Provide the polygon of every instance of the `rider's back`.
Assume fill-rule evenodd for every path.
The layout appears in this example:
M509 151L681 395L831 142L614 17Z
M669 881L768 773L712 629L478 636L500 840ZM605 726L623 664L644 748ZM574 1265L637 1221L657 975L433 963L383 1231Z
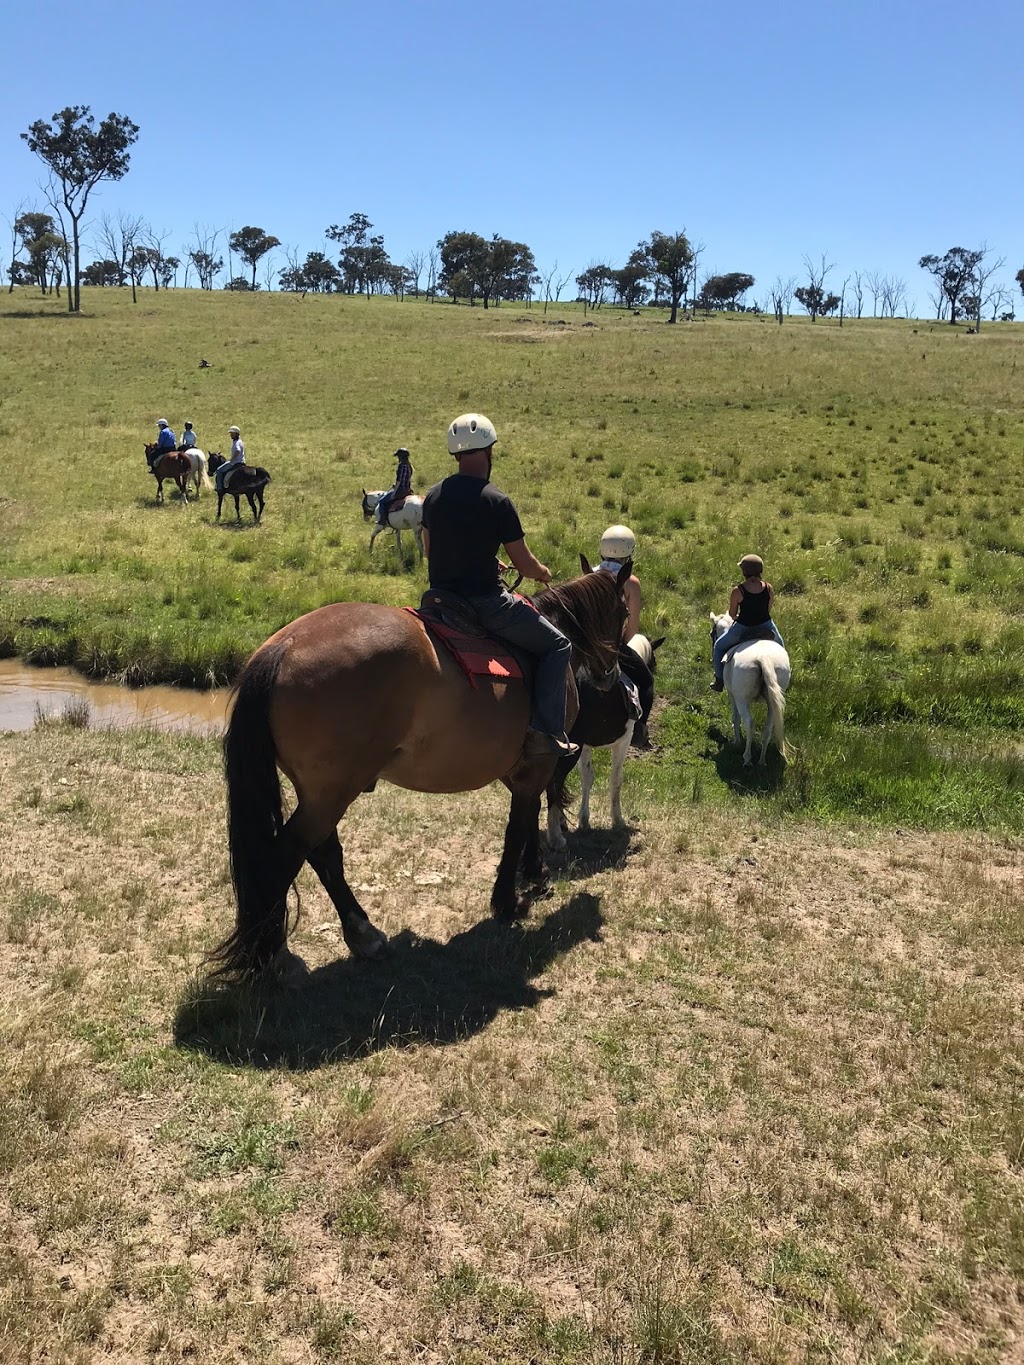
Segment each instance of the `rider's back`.
M517 512L510 498L486 479L458 473L450 476L429 491L423 503L423 523L429 534L429 579L431 587L451 591L466 597L481 597L496 593L499 582L498 550L502 546L522 539L524 534Z

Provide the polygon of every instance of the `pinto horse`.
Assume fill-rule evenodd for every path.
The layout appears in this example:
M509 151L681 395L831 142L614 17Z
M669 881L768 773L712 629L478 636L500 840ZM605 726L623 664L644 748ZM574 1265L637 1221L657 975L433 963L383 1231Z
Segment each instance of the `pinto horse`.
M223 499L227 495L233 496L236 509L236 518L240 523L240 496L244 495L249 503L256 524L260 523L264 507L263 488L273 480L265 468L240 465L231 473L229 486L225 489L218 489L217 520L221 515ZM228 461L220 452L210 452L208 459L208 466L211 473L215 473L218 468Z
M192 475L192 463L186 454L175 451L169 451L151 462L151 471L157 480L157 503L163 503L163 481L172 480L178 487L183 501L188 502L187 482ZM156 443L145 444L146 457L149 462L157 449Z
M402 552L401 531L412 530L421 562L424 558L422 519L423 499L416 495L407 495L401 507L394 510L389 509L386 524L376 520L375 515L380 500L384 495L383 491L369 491L362 489L362 509L365 520L375 519L375 525L370 537L369 548L372 554L374 540L386 528L393 531L399 556Z
M568 738L580 746L579 756L558 759L555 773L547 791L547 841L552 850L565 850L566 808L568 804L567 778L578 761L581 775L581 796L578 826L581 831L589 829L589 802L594 779L592 748L611 747L610 802L613 828L625 828L621 805L623 770L637 723L646 726L653 704L657 649L664 643L665 636L652 641L638 633L622 646L620 653L621 672L636 685L641 711L638 723L632 717L621 687L600 694L585 679L578 679L580 712Z
M527 913L529 896L517 897L517 873L536 886L546 878L539 842L540 800L554 770L557 755L526 759L522 752L530 714L530 688L522 679L477 678L472 688L456 660L434 642L421 620L404 609L376 604L341 603L320 608L285 626L256 651L241 673L224 742L230 865L237 906L235 929L210 956L215 973L236 976L288 965L286 895L305 860L313 867L337 910L346 944L356 957L374 957L386 947L386 937L368 918L346 880L338 823L354 801L382 779L411 790L434 793L470 792L500 779L511 791L511 808L491 902L492 912L507 918ZM581 669L596 686L611 688L618 680L618 648L626 618L623 590L628 568L617 575L594 573L537 594L533 602L571 641L567 722L571 726L578 708L573 674ZM285 820L278 769L291 781L297 802Z

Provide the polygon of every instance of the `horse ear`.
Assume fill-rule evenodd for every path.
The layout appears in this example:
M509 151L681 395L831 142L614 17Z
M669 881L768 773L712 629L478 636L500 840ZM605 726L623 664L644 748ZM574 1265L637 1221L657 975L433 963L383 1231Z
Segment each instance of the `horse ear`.
M651 642L651 646L652 652L656 651L664 644L667 637L658 637L657 639Z
M581 552L580 557L581 569L583 574L586 575L592 572L591 566L586 556Z
M632 557L623 563L620 568L616 578L617 587L622 587L625 582L631 577L633 565Z
M367 494L365 488L362 488L362 496L365 498Z
M717 618L714 612L709 612L709 615L711 623L714 624L717 622Z

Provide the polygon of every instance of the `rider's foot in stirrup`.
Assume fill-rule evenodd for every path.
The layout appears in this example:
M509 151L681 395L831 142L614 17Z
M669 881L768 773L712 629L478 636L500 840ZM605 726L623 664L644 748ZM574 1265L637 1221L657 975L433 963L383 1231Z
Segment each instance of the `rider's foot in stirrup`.
M527 731L523 752L525 758L531 758L552 755L563 757L575 757L579 751L579 746L572 743L563 735L557 736L531 729Z
M709 686L709 690L720 694L724 689L724 681L716 677Z

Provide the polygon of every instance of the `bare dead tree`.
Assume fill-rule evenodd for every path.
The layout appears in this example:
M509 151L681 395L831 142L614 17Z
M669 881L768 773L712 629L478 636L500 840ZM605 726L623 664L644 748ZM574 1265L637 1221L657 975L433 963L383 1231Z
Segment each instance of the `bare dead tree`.
M689 286L691 294L691 312L696 313L696 301L699 293L697 285L699 262L706 249L706 244L702 242L691 242L692 259L691 260ZM704 282L709 276L705 271Z
M4 216L4 221L8 224L12 240L11 253L8 271L9 282L8 293L12 293L15 286L16 262L20 254L19 235L17 228L18 221L31 207L29 201L23 199L15 206L11 217Z
M55 279L57 296L60 297L61 273L68 282L68 312L74 311L75 303L71 287L72 277L72 245L71 228L77 229L77 222L71 225L65 217L63 197L55 179L51 178L44 191L47 202L53 211L54 217L60 229L60 255L63 262L63 272L57 273Z
M439 252L437 246L432 246L427 253L427 280L426 293L428 300L434 300L436 296L439 266L440 262Z
M984 302L984 306L991 309L991 321L998 321L1003 313L1011 307L1014 301L1014 296L1007 287L997 282L989 289Z
M872 316L879 317L878 304L883 292L883 277L879 271L872 271L865 276L868 289L872 296Z
M778 275L769 290L773 310L777 323L781 326L785 318L789 313L796 287L796 278L792 276L785 279Z
M975 325L979 332L981 327L983 309L989 305L991 295L995 287L991 282L996 273L1005 267L1005 257L1000 257L989 261L989 249L984 242L980 249L982 256L974 271L973 299L976 305L973 311Z
M168 229L158 233L152 226L148 225L144 230L142 239L149 251L148 264L153 276L154 289L159 291L162 273L160 268L165 258L164 245L169 239L171 234Z
M906 301L908 287L905 279L897 276L884 276L881 281L882 317L895 318L898 310Z
M405 260L405 266L408 272L408 279L411 285L414 296L418 298L420 291L420 281L426 262L426 254L421 250L412 250Z
M858 320L862 318L863 310L863 277L860 271L854 271L850 277L851 294L855 307L855 316Z

